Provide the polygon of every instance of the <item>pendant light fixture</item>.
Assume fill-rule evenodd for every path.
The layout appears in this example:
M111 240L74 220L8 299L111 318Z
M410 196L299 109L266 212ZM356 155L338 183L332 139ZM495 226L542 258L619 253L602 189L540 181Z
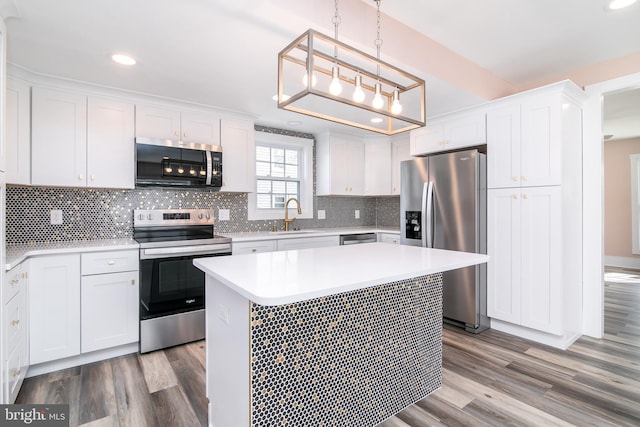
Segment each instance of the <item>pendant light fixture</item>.
M381 25L380 0L373 0L376 5L376 37L374 44L376 51L375 57L352 47L338 40L338 31L341 20L338 7L338 0L334 0L334 15L331 20L334 25L334 39L309 28L278 54L278 92L276 96L279 108L387 135L395 134L417 128L425 125L425 84L424 80L380 59L382 41L381 36Z

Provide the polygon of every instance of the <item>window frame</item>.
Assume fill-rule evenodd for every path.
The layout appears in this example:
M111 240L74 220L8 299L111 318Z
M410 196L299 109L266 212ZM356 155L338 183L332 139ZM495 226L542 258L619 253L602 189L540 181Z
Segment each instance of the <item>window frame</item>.
M300 205L303 213L299 216L295 210L295 204L289 204L291 216L299 218L313 218L313 154L314 140L309 138L303 138L263 132L255 132L255 147L262 145L300 150L299 166L300 180ZM257 180L265 177L259 177L254 174L253 191L248 194L248 220L263 220L284 219L286 209L282 208L259 209L256 202L257 194ZM257 161L254 160L253 167L255 172Z

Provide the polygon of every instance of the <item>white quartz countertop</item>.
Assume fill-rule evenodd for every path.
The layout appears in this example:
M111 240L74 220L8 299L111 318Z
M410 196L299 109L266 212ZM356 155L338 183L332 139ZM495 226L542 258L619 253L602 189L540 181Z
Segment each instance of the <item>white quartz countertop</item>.
M100 251L115 250L138 249L139 245L134 239L122 239L108 240L100 240L71 242L34 243L15 245L7 245L6 250L6 261L5 270L8 271L25 260L29 257L45 255L56 255L74 253L80 253Z
M327 236L368 233L387 233L400 234L399 228L359 227L344 227L342 228L324 228L312 229L292 230L287 232L283 231L270 232L268 231L246 232L226 233L215 233L222 236L231 238L233 242L239 242L296 238Z
M287 304L364 288L394 281L485 263L490 259L487 255L382 243L368 243L366 244L274 252L195 259L194 265L251 301L268 306Z

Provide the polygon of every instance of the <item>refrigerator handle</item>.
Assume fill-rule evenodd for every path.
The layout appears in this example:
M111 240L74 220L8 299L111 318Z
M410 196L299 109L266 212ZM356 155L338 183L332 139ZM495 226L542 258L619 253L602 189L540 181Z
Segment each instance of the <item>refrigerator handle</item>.
M423 231L422 236L422 246L430 248L433 247L433 182L425 182L423 186L422 205L422 215L423 221L422 227Z

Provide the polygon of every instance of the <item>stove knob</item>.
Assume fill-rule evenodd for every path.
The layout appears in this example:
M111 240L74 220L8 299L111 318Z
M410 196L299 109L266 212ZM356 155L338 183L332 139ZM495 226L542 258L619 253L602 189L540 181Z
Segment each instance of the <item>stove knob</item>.
M208 212L205 216L207 220L211 219L211 216Z
M152 220L153 219L153 215L152 214L148 214L147 217L148 220Z
M202 220L203 216L203 214L201 213L198 214L198 219Z
M138 217L139 220L144 220L144 214L139 214Z

